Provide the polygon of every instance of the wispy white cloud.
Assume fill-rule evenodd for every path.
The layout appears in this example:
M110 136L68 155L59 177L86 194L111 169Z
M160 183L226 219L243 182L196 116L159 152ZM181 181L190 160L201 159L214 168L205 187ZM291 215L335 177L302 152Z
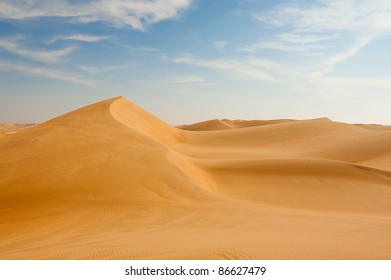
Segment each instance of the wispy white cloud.
M270 10L254 14L255 19L273 27L284 28L284 33L277 33L262 41L251 45L243 46L239 51L250 52L256 52L263 49L268 49L294 53L294 60L300 63L300 58L306 66L303 72L298 71L292 72L296 78L301 75L302 81L311 76L314 82L320 82L322 77L333 76L332 72L337 66L350 59L354 59L360 52L376 38L391 35L391 2L387 0L370 1L366 0L317 0L310 4L296 1L278 5ZM286 70L293 67L286 65ZM360 83L364 80L354 80Z
M244 61L247 64L253 66L271 70L278 69L280 69L285 66L281 64L270 59L265 58L261 58L254 56L247 56Z
M170 79L165 83L169 84L178 85L189 84L193 84L204 83L205 81L206 80L202 77L193 75L183 75L181 76L177 76Z
M129 64L125 64L127 65L106 66L97 67L85 65L78 65L79 68L84 71L91 74L97 74L104 73L117 70L129 68Z
M305 44L314 43L333 40L337 39L339 36L336 34L329 35L315 34L310 34L290 33L280 33L282 34L277 34L277 38L282 41L285 42L296 44Z
M124 46L124 47L130 50L135 52L139 52L152 53L159 52L160 50L156 48L146 47L144 46L138 47L127 45Z
M239 48L239 51L246 52L256 52L263 49L269 49L287 52L309 52L321 50L325 48L321 43L337 39L339 37L338 34L332 34L328 35L320 34L303 34L296 32L292 32L290 33L286 33L276 34L274 39L270 40L266 40L255 44L246 45Z
M269 60L258 60L253 57L244 60L228 59L206 59L200 58L185 54L186 55L181 55L171 58L163 57L164 60L168 60L177 63L182 63L211 69L224 72L232 75L239 78L244 78L254 80L270 81L274 81L275 79L272 75L267 72L265 68L267 68L265 64L267 62L270 64L274 63Z
M391 34L391 2L387 0L370 1L366 0L319 0L310 5L290 4L280 5L273 9L255 14L256 19L269 25L288 28L293 31L288 33L276 34L277 40L273 42L264 42L258 45L258 48L274 48L285 51L292 51L317 49L315 44L324 42L323 46L325 47L327 42L339 39L348 36L358 38L367 37L369 41L375 37L389 35Z
M40 51L36 50L28 49L20 45L19 40L11 39L0 39L0 48L25 58L31 59L33 60L50 64L63 62L66 55L70 54L72 52L77 48L74 47L68 47L63 49L57 50L52 50Z
M68 40L86 42L99 42L105 40L107 40L111 38L110 36L98 36L82 34L73 34L71 35L65 35L57 36L49 40L48 39L48 43L53 43L60 40Z
M159 78L151 79L132 79L132 84L136 84L139 86L149 88L171 87L175 87L180 88L185 91L194 87L208 87L217 84L209 81L203 77L198 75L191 74L187 75L185 74L183 75L170 75L160 76Z
M40 76L53 79L61 80L73 83L82 84L80 85L90 86L94 84L94 81L87 80L73 74L60 71L52 69L40 67L34 67L26 65L21 64L17 64L13 62L0 61L0 70L7 71L16 71L24 73L29 75Z
M239 48L239 51L253 53L263 49L269 49L281 51L292 52L307 52L311 51L324 49L324 47L320 45L308 44L296 44L288 43L280 41L266 41L260 43L243 46L244 47Z
M262 12L255 15L255 18L265 23L277 26L289 26L299 32L338 31L349 31L370 33L391 32L390 14L391 16L391 2L387 0L370 1L366 0L320 0L311 5L302 6L296 5L282 5L270 11Z
M65 0L61 1L55 0L47 0L43 1L39 0L3 0L0 4L0 18L20 20L28 18L45 17L59 17L68 18L75 22L86 23L99 21L116 26L127 26L140 30L144 29L146 25L177 17L184 10L190 7L192 0L115 0L75 1Z
M331 55L324 61L322 62L315 73L317 75L324 75L329 73L333 70L336 65L340 63L357 54L364 47L372 40L368 37L362 37L357 40L354 44L354 45L345 50L344 50L339 53Z
M241 4L251 3L255 3L260 2L265 0L238 0L238 3Z
M212 43L214 48L217 50L223 50L228 44L228 42L226 41L215 41Z

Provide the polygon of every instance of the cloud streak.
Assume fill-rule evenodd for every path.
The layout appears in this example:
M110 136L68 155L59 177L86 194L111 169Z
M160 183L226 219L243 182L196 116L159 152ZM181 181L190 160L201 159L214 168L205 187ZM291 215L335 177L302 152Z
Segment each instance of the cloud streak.
M329 73L334 69L336 65L344 61L360 52L360 50L368 44L369 44L371 40L370 37L362 37L357 40L353 46L339 53L329 56L326 60L322 62L318 70L315 74L318 75L324 75Z
M47 0L43 1L39 0L3 0L0 4L0 18L5 19L21 20L30 18L45 17L55 17L70 18L73 22L86 23L100 21L115 26L120 27L127 26L135 29L142 30L148 25L179 16L181 12L189 8L193 0L110 0L82 1L78 2L66 0L61 1L51 0Z
M267 42L256 43L258 44L247 45L240 48L239 47L239 51L252 53L265 49L269 49L288 52L307 52L311 51L324 49L324 47L320 45L302 44L295 44L278 41L265 41Z
M278 5L274 8L254 14L255 19L279 30L284 29L284 33L276 33L257 43L243 46L238 51L252 53L267 49L277 51L291 53L293 60L306 65L307 72L296 71L296 76L306 77L310 75L319 77L331 74L336 67L349 59L353 58L376 38L391 35L391 2L386 0L371 1L365 0L317 0L310 3L296 2L290 2Z
M366 38L366 44L369 44L372 39L376 37L386 36L391 34L391 2L386 0L371 1L365 0L319 0L311 5L304 5L290 4L280 5L271 10L261 12L254 15L255 19L272 26L288 28L292 32L277 34L274 40L243 47L243 51L254 51L265 48L274 49L282 51L309 51L326 48L328 42L334 42L339 39L349 38ZM347 55L346 58L353 56Z
M73 34L71 35L65 35L57 36L49 40L48 43L52 44L53 43L60 40L67 40L85 42L91 42L89 43L104 41L102 40L107 40L111 38L110 36L98 36L82 34Z
M54 64L59 63L64 61L65 56L72 52L77 48L73 47L69 47L59 50L40 51L28 49L21 46L17 40L11 39L0 39L0 48L17 55L26 58L40 62L50 64Z
M213 43L213 47L217 50L223 50L228 44L228 42L226 41L214 41Z
M212 69L217 71L221 71L230 74L231 76L253 80L270 81L275 81L275 78L265 70L265 68L272 67L277 67L278 64L270 60L262 59L258 59L254 57L245 60L227 59L206 59L200 58L185 54L186 55L181 55L171 58L167 58L165 57L162 59L171 61L177 63L189 64L194 66Z
M205 81L205 79L203 77L191 75L186 75L188 76L179 76L175 77L167 82L167 84L178 85L189 84L193 84L204 83Z
M97 74L104 73L117 70L124 69L128 68L130 65L128 64L126 65L108 66L96 67L85 65L78 65L79 68L84 71L90 74Z
M85 86L89 86L94 85L92 81L84 79L73 74L68 73L52 69L40 67L35 67L19 64L8 62L0 61L0 70L7 71L11 70L35 76L39 76L53 79L60 80L80 84Z
M137 47L128 45L124 45L124 47L131 51L136 52L151 53L155 53L160 51L159 49L155 48L147 47L143 46Z
M326 31L330 32L341 31L352 31L360 33L387 33L391 31L391 2L387 0L370 1L366 0L320 0L317 4L305 7L294 5L286 5L280 6L270 11L259 13L255 15L256 19L265 23L277 26L289 26L299 32L313 32Z

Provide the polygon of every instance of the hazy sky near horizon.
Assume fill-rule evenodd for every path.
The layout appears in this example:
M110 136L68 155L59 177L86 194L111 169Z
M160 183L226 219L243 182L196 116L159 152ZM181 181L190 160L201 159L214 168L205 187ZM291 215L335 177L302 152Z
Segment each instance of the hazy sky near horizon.
M121 95L166 121L175 125L217 118L244 119L268 119L287 118L300 119L326 117L342 122L391 124L391 1L386 0L143 0L0 0L0 122L41 122L71 110L105 99Z

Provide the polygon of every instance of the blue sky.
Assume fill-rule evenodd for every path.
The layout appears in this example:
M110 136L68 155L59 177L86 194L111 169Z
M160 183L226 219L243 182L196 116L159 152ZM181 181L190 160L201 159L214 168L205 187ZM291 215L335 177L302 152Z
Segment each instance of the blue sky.
M315 0L309 1L287 0L273 1L267 0L48 0L1 0L0 5L0 122L41 122L76 108L111 97L122 95L166 121L175 125L217 118L244 119L268 119L287 118L300 119L328 117L334 120L353 123L378 123L391 125L391 2L387 0Z

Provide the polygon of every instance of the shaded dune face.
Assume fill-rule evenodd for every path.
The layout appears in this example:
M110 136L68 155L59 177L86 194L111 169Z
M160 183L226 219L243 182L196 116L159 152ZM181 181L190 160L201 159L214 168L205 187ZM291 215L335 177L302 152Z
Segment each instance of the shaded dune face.
M303 120L247 121L214 120L177 128L170 126L122 97L118 97L79 109L34 127L0 139L0 258L5 259L192 259L374 259L391 259L391 127L339 123L326 119Z

